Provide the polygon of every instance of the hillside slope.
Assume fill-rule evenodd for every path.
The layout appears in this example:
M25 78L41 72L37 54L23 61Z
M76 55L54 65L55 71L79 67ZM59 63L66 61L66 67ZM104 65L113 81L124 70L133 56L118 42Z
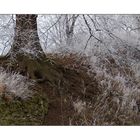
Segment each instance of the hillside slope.
M48 54L45 63L45 68L40 70L45 73L45 77L43 80L37 79L34 77L28 77L29 79L34 81L34 85L30 87L33 93L32 96L26 99L18 98L12 98L12 100L7 100L8 94L10 93L5 93L1 95L0 112L0 125L140 125L140 113L135 111L131 112L120 107L122 103L118 104L115 100L117 96L113 92L104 93L103 89L104 89L97 78L97 74L93 72L89 72L90 65L86 61L86 57L80 57L75 54L71 54L67 56L61 56L57 54ZM19 73L23 74L21 71L22 67L18 65L15 69L11 70L15 72L18 70ZM27 63L29 64L31 72L34 71L30 62L33 60L29 60ZM6 68L8 63L2 59L3 67ZM39 73L35 74L39 77Z

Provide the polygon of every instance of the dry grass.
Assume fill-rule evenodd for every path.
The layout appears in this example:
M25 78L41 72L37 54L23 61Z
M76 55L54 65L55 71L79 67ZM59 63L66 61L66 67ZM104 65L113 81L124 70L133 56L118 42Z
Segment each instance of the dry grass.
M91 56L84 55L80 55L76 53L72 54L73 53L67 54L58 54L50 55L52 54L47 55L53 60L59 62L59 64L63 65L66 69L70 69L79 72L84 72L89 75L90 78L95 80L99 84L95 85L99 87L96 88L101 90L95 97L93 94L89 94L89 84L92 91L95 83L92 84L92 80L85 82L86 79L81 79L81 84L80 88L76 87L77 89L79 91L74 92L73 90L73 95L68 95L72 97L71 98L74 109L75 110L73 115L70 119L70 125L140 125L140 115L139 111L140 105L139 107L140 101L140 89L139 68L140 70L139 64L132 55L127 55L130 54L129 50L125 50L121 51L120 49L116 50L117 54L109 53L105 53L102 51L96 51L96 47ZM78 92L77 99L73 98L75 93ZM86 95L90 96L88 100Z
M61 54L47 54L48 59L52 64L56 63L61 66L60 69L62 71L62 79L60 79L56 85L51 85L50 90L45 84L44 86L45 90L48 90L49 104L48 111L50 115L48 120L50 123L76 125L140 125L140 84L139 63L133 60L136 60L129 55L124 55L130 52L125 53L119 52L119 49L117 54L110 53L98 52L95 49L91 56L80 54L75 53ZM22 76L17 73L8 73L1 69L0 78L0 89L1 93L13 95L24 99L30 95L30 82L26 78ZM52 121L52 117L57 116L55 115L59 115L59 118Z
M18 73L9 72L1 68L0 73L0 93L2 98L4 96L5 99L12 100L14 98L18 98L25 99L31 96L32 96L32 89L31 91L30 87L33 86L33 82L29 81L29 79L27 79L27 78L23 76Z

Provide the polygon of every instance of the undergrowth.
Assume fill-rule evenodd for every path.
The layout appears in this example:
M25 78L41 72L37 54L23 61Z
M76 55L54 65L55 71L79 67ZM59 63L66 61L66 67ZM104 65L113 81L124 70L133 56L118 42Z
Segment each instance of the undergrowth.
M81 78L81 83L80 88L78 88L78 83L73 83L77 86L77 90L71 91L73 95L68 95L72 97L71 98L72 105L75 110L73 116L69 120L70 125L140 125L140 102L139 67L139 62L134 58L135 54L131 52L131 56L128 49L123 49L123 51L119 49L114 53L101 51L96 47L91 55L74 53L61 54L57 53L53 55L49 54L48 55L50 58L60 63L64 68L73 70L80 73L84 73L89 75L90 79L87 84L86 79ZM95 83L92 84L92 79L93 79L97 82L96 87L98 92L95 97L95 86L94 88ZM89 94L89 85L91 85L91 90L94 90L92 94ZM73 94L77 94L78 91L78 95L77 98L74 98ZM75 77L80 78L81 77Z
M140 125L140 106L139 63L132 55L125 55L129 53L129 50L125 53L118 49L115 53L109 53L99 50L96 47L91 55L75 53L60 54L58 53L52 54L47 54L47 60L49 60L50 65L58 66L56 71L61 72L61 79L57 80L57 84L55 81L55 85L50 83L42 83L41 85L44 89L45 94L33 94L25 100L19 100L19 98L15 98L12 102L8 102L1 98L0 109L1 113L0 120L1 120L0 124L7 125L11 124L12 125L20 124L31 125L38 125L45 124L56 125L54 124L63 125ZM21 97L28 97L26 96L19 96L29 93L25 91L31 91L28 83L26 78L14 73L8 73L4 71L1 71L1 82L5 89L9 91L15 95ZM22 90L21 95L19 93L22 87L26 90ZM14 93L12 89L13 88L17 89ZM43 99L39 97L43 95ZM14 86L9 86L13 83ZM21 78L19 81L19 77ZM8 81L4 81L8 79ZM5 84L9 82L11 83Z

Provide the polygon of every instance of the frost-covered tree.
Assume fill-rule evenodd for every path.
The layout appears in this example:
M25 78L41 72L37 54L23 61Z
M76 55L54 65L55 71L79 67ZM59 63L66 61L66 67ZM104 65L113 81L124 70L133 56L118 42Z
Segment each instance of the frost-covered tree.
M21 51L25 53L26 52L30 52L30 53L34 51L35 51L33 55L43 56L41 55L43 55L43 51L40 44L37 30L37 15L16 15L16 21L15 34L13 44L11 48L10 53L15 54L16 51L16 54Z
M45 54L42 49L40 43L38 35L37 24L37 15L32 15L34 14L30 15L16 15L16 19L15 32L14 36L13 43L10 50L6 56L2 58L2 63L7 66L8 64L8 68L9 68L15 71L15 70L19 72L24 75L29 76L30 78L42 80L46 79L46 78L49 74L45 71L48 70L48 72L50 68L49 67L47 62L46 64L46 58ZM3 61L6 60L6 63ZM47 79L51 80L48 78L47 78Z

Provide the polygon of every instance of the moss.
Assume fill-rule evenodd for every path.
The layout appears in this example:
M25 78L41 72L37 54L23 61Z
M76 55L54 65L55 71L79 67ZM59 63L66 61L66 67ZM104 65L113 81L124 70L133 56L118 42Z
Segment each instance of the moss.
M5 101L1 99L0 104L0 125L44 125L46 124L45 119L45 117L47 113L48 108L48 104L46 95L40 94L35 94L34 96L27 100L23 101L15 100L11 102L5 102Z

